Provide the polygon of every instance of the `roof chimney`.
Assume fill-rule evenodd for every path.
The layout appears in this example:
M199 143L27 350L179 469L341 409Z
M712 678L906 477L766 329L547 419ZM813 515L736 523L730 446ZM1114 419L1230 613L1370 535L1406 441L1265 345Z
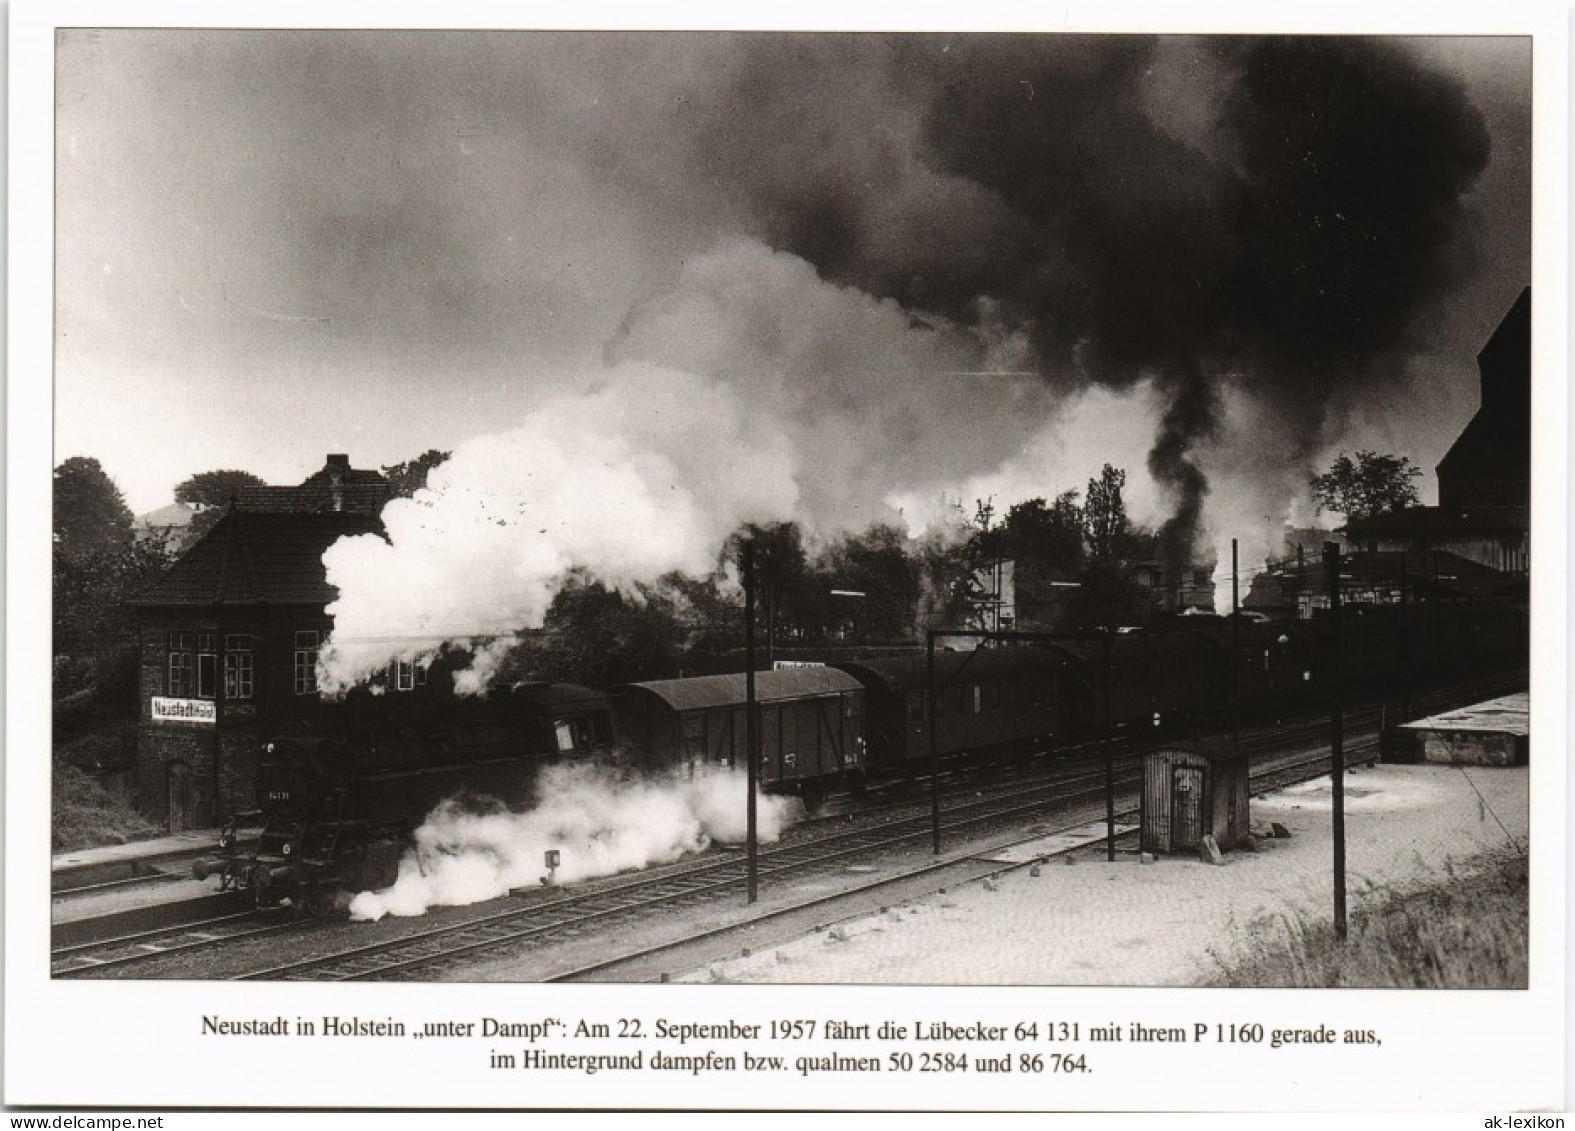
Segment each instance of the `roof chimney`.
M331 504L334 512L343 512L343 486L350 470L349 455L330 453L327 457L325 468L328 474L331 491Z

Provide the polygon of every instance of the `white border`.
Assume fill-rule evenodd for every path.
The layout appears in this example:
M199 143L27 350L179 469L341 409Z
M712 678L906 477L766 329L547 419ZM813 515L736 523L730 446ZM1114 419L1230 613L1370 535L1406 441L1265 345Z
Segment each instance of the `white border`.
M1278 7L1144 3L1097 7L999 4L874 6L819 2L761 9L615 5L533 12L533 26L591 28L702 27L857 30L1246 31L1535 34L1535 514L1533 731L1537 735L1533 801L1534 989L1527 993L1303 993L1172 990L811 988L793 987L293 986L235 987L198 983L51 983L47 978L47 886L48 521L51 342L53 30L57 26L500 27L502 12L486 5L20 3L11 7L8 536L4 1098L7 1104L178 1107L645 1107L1212 1110L1557 1110L1565 1107L1565 856L1551 847L1564 837L1568 781L1562 756L1567 725L1568 398L1567 361L1569 32L1565 7L1552 5L1325 4ZM806 1011L852 1019L1104 1015L1161 1024L1238 1017L1381 1028L1393 1047L1361 1073L1332 1077L1309 1059L1193 1059L1136 1051L1108 1076L1050 1090L1019 1076L1003 1083L978 1077L892 1078L634 1079L485 1073L468 1042L424 1050L359 1044L342 1052L322 1043L202 1042L194 1032L201 1015L576 1016L762 1020Z

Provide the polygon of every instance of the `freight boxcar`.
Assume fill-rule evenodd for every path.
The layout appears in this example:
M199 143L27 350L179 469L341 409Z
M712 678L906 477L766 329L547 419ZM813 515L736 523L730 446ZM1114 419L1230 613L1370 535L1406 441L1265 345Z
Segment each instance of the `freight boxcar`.
M832 667L812 667L755 673L760 735L760 785L776 792L796 793L814 807L829 789L861 778L865 771L865 690L858 680ZM643 768L658 770L705 765L747 766L746 675L732 674L626 684L608 692L620 735Z

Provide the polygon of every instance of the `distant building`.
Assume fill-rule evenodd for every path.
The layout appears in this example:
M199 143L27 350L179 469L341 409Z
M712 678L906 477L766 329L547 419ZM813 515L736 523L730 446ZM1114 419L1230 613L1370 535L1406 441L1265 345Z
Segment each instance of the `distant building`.
M1342 605L1398 605L1403 603L1525 599L1525 580L1448 551L1437 550L1428 552L1352 551L1342 553L1340 580ZM1328 582L1321 551L1306 554L1301 565L1293 561L1266 569L1254 577L1242 608L1275 616L1294 616L1306 620L1329 607Z
M1009 559L999 559L974 572L970 589L970 602L974 619L982 630L989 631L1011 630L1017 627L1016 563Z
M192 523L201 508L178 502L135 517L132 524L133 536L138 542L159 544L169 555L175 553L183 542Z
M1132 564L1132 577L1136 584L1153 592L1157 611L1165 613L1179 613L1191 608L1213 611L1215 607L1215 564L1200 564L1193 562L1178 570L1168 569L1157 559L1145 559ZM1227 571L1226 582L1228 586L1229 579Z
M1348 550L1372 553L1445 551L1502 572L1523 577L1529 573L1531 478L1531 294L1529 286L1523 291L1478 356L1481 394L1480 409L1437 466L1439 506L1416 507L1349 522L1343 532Z
M217 524L129 604L136 610L141 654L139 743L135 779L139 808L174 830L211 825L232 811L253 809L259 723L313 707L317 701L316 664L319 647L332 627L324 608L336 598L322 562L323 552L341 536L381 533L380 512L390 492L380 473L352 468L346 455L330 455L324 468L296 487L243 488Z

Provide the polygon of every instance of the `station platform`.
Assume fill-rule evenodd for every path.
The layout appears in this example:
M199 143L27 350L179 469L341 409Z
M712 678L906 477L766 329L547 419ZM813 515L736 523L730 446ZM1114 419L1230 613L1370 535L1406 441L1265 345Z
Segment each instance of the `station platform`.
M148 875L178 864L180 860L217 849L221 830L215 828L185 831L156 838L57 853L51 856L52 888L110 882ZM241 841L254 839L259 830L242 828L239 833Z
M1387 729L1382 738L1382 761L1390 763L1425 763L1445 765L1511 766L1525 765L1529 757L1529 693L1521 692L1446 712Z

